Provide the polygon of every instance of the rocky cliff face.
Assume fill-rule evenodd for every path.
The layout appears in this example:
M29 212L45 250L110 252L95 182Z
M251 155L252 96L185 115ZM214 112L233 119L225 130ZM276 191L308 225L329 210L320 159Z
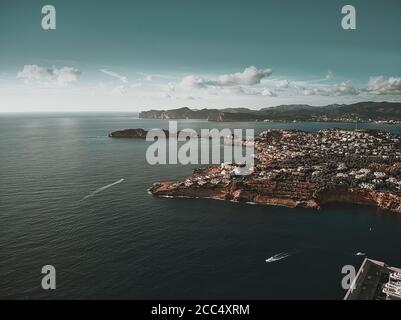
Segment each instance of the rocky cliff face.
M170 197L206 198L239 202L246 202L267 205L274 205L292 207L320 208L315 195L317 188L316 183L297 181L274 181L247 177L235 178L228 180L213 181L204 183L201 177L210 175L215 171L217 167L210 167L202 172L195 170L191 181L198 181L193 183L188 180L173 182L156 183L149 191L155 196Z
M157 184L150 189L151 193L157 196L188 197L197 197L246 202L250 202L267 205L279 205L293 207L317 208L330 203L361 204L374 206L401 214L401 137L384 132L368 130L351 131L336 129L330 129L314 133L281 130L263 132L255 140L255 164L247 172L245 176L240 173L241 164L229 163L194 170L192 176L182 181Z
M329 204L360 204L373 206L396 213L401 213L401 197L394 194L356 189L346 189L318 191L316 184L308 182L286 181L288 182L275 182L269 181L265 183L259 181L252 180L248 181L239 181L225 185L216 185L206 184L201 186L194 184L190 186L180 186L173 182L157 183L149 190L153 195L163 197L207 198L211 199L253 203L263 205L270 205L292 207L290 208L300 207L318 209L322 206Z
M382 209L391 211L397 213L401 213L401 197L397 195L389 193L380 192L349 188L349 189L342 190L326 191L319 194L317 198L318 203L322 205L327 204L333 203L352 204L360 204L364 205L375 206Z

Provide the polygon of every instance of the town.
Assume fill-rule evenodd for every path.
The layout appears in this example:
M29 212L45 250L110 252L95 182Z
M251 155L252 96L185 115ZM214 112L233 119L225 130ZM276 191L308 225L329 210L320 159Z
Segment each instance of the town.
M379 206L384 209L401 213L401 137L387 132L374 130L356 130L326 129L316 132L310 132L283 130L270 130L262 132L254 141L255 155L255 163L251 168L242 163L223 163L219 166L211 166L194 170L192 177L173 183L157 183L149 190L152 194L160 196L183 197L200 197L272 205L282 205L293 207L319 208L324 204L333 202L356 203ZM248 145L249 141L242 141L244 146ZM242 171L247 170L247 175Z
M262 133L256 142L255 148L259 151L255 156L259 162L257 166L259 176L268 179L287 179L295 176L298 180L315 181L324 187L341 185L342 186L357 187L365 189L389 191L401 194L401 142L400 138L387 132L378 131L329 129L313 133L309 133L298 131L267 131Z

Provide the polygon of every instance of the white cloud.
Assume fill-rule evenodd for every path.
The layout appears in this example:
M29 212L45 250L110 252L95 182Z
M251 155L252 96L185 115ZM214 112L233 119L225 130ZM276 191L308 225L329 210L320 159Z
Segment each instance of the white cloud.
M104 69L100 69L99 71L107 75L117 79L121 81L123 83L128 83L128 78L125 76L119 74L115 72Z
M290 81L286 80L277 80L276 83L276 87L281 89L285 89L289 88L290 84Z
M225 90L226 93L231 93L247 95L259 96L268 97L273 97L278 96L274 92L267 88L257 88L240 86L239 87L235 87L227 88L230 90Z
M380 76L376 77L371 77L369 80L367 85L365 89L368 92L380 95L400 95L401 93L401 78L399 77L389 77Z
M71 67L64 67L60 69L55 68L53 71L54 75L57 80L57 82L60 86L64 86L78 82L81 75L81 71L75 68Z
M258 69L252 66L245 69L244 71L231 74L224 74L217 77L217 79L207 79L193 75L185 76L178 85L181 89L198 89L214 87L222 88L224 87L247 86L252 86L260 84L262 79L271 75L273 70L269 69Z
M204 79L200 77L198 77L194 75L190 75L185 77L184 77L178 85L181 89L187 90L196 89L206 88L207 86L207 81Z
M17 74L17 78L23 80L25 84L30 84L46 86L58 85L59 86L67 86L78 82L81 75L81 71L75 68L71 67L66 67L58 68L54 67L50 68L46 68L36 65L25 65L22 70Z
M377 101L387 94L386 101L399 101L401 94L401 78L380 76L370 78L369 82L356 86L350 81L332 83L329 78L333 75L328 71L326 78L301 80L287 75L272 77L271 69L260 69L249 67L239 72L227 74L219 73L214 75L196 74L185 76L181 74L167 75L138 73L140 77L130 79L109 69L94 69L99 79L94 82L81 82L79 86L67 86L80 81L81 71L62 63L67 67L47 68L36 65L27 65L16 75L20 82L16 81L15 75L0 74L0 111L17 109L22 110L69 110L70 106L78 110L114 110L115 106L127 110L152 107L163 108L173 108L188 106L196 108L237 106L254 108L283 104L303 103L314 105L320 105L336 103L351 103L366 100ZM23 83L36 84L28 86Z
M273 97L277 96L274 92L269 90L270 89L263 89L260 93L262 96L266 96Z
M315 95L326 96L339 96L354 95L358 95L359 93L359 89L354 86L351 81L346 81L339 84L327 86L319 86L305 89L303 92L304 95L309 96Z
M258 69L253 66L246 68L243 72L239 72L232 74L227 74L219 76L217 80L210 80L206 82L210 85L221 86L227 86L246 85L251 86L259 84L263 78L270 76L272 73L272 69Z

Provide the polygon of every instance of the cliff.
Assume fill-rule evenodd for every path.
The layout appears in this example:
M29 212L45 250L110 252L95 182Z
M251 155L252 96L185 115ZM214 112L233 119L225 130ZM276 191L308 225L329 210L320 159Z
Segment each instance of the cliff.
M317 200L321 205L341 203L346 204L359 204L373 206L386 210L398 213L401 213L401 196L394 194L382 192L372 191L368 191L360 189L348 188L350 189L337 190L326 192L319 194Z
M373 206L396 213L401 213L401 196L389 193L370 191L354 188L343 188L320 191L315 183L294 181L278 182L263 182L256 180L240 181L226 185L215 185L207 184L200 186L195 184L188 187L178 187L176 182L171 182L157 183L149 189L151 194L161 197L194 198L202 198L267 205L282 206L293 208L300 207L314 209L319 209L323 206L329 204L356 204Z
M293 208L298 207L319 208L319 205L313 195L315 188L314 184L302 182L266 182L262 183L259 181L237 181L226 185L218 185L208 184L201 186L197 185L193 185L189 187L177 187L176 183L171 182L157 183L149 190L155 196L179 197L200 198L205 198L238 202L257 203L255 204L284 206Z
M239 165L226 163L203 168L195 169L191 177L175 182L156 183L149 190L154 196L172 197L207 198L265 205L274 205L317 209L325 205L335 203L369 205L401 214L401 137L383 131L365 130L350 130L330 129L314 133L280 130L263 132L255 140L255 163L249 175L237 175Z

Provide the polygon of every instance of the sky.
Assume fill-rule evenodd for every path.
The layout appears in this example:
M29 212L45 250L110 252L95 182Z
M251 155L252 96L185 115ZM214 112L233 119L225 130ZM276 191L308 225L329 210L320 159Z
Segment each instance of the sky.
M84 0L0 0L0 112L93 111L134 111L183 107L202 108L246 107L254 109L285 104L303 104L320 105L366 101L401 101L401 1L397 0L259 0L146 0ZM356 10L356 30L344 30L340 24L344 15L340 12L344 5L353 5ZM42 6L51 4L56 8L56 30L42 29Z

